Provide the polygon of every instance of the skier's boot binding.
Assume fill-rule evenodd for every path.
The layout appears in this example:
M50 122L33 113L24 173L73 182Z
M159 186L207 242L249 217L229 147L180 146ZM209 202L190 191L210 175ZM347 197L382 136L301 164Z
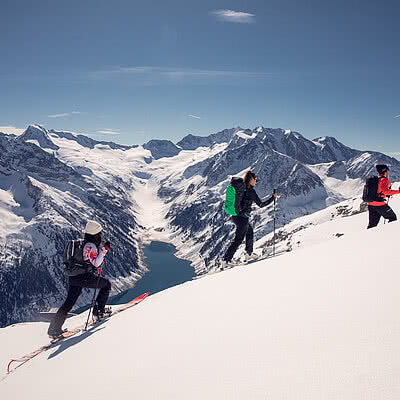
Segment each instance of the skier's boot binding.
M222 271L226 269L231 268L235 265L234 264L232 261L222 260L220 264L220 266L219 270Z
M256 253L248 254L247 252L245 255L245 263L246 263L257 260L258 256Z
M221 271L232 268L238 265L240 265L240 261L236 260L232 260L228 261L226 260L222 260L220 264L220 266L219 270Z
M56 339L62 336L63 334L63 333L67 332L67 329L53 329L49 328L47 333L50 338L55 339Z
M97 304L95 304L93 308L93 316L94 316L96 320L101 320L110 316L112 312L111 307L106 307L102 309L99 308Z

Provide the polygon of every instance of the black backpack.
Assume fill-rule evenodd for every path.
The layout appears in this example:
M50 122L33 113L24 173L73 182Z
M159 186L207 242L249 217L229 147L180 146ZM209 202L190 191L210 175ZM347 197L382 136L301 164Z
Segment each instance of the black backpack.
M76 240L69 240L66 245L64 251L64 271L65 275L70 276L74 276L88 272L92 271L91 266L83 260L83 256L84 240L80 239Z
M240 214L241 210L242 201L244 196L245 190L246 189L244 181L242 178L233 177L230 184L226 190L226 194L224 206L224 209L227 214L235 216Z
M368 178L364 186L363 195L362 197L363 201L367 202L367 203L375 201L383 201L382 197L378 196L378 191L379 177L375 176Z

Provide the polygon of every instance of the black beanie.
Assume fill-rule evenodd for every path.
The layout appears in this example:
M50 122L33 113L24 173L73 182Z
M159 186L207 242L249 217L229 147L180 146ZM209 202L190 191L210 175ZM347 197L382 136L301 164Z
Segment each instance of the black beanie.
M380 165L376 165L376 168L379 174L382 174L386 172L387 171L389 171L389 167L386 165L382 164Z

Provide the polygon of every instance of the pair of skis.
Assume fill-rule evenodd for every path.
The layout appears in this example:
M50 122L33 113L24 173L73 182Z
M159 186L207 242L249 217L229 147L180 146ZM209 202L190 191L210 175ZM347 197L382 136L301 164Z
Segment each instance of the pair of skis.
M280 250L273 252L271 252L265 255L262 255L256 258L251 259L246 262L247 261L236 260L223 269L219 266L217 266L213 269L207 272L199 274L192 279L198 279L221 272L240 266L248 265L253 263L271 258L273 258L291 251L291 249L282 249L284 250Z
M56 346L60 342L65 339L73 336L84 330L86 323L85 323L80 326L66 331L60 336L50 341L50 343L41 347L34 351L19 358L13 359L8 363L7 368L7 374L9 374L26 363L27 362L38 355ZM113 316L130 308L136 305L145 299L149 294L149 292L146 292L127 303L123 305L112 311L110 315L101 320L101 322L105 321ZM92 321L91 325L95 325L97 321ZM12 370L11 367L14 364L18 364Z
M206 272L204 272L194 277L193 279L198 279L221 272L226 271L230 269L248 264L250 262L245 262L236 259L234 261L223 268L222 268L220 264L218 264L212 269ZM256 261L263 258L258 258L253 261Z

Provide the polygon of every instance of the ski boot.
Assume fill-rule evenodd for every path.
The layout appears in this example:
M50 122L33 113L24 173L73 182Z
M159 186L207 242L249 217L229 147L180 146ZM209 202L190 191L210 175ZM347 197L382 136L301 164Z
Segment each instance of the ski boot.
M227 260L222 260L221 264L220 262L220 266L219 270L222 271L232 268L240 264L240 262L236 260L226 261Z
M105 307L103 310L99 309L98 305L96 303L95 306L93 308L93 315L95 319L95 321L99 321L104 319L110 317L112 313L112 311L111 307Z
M68 329L67 328L63 329L51 329L49 328L47 333L50 338L54 340L56 340L62 338L64 333L68 331Z
M258 254L257 254L253 252L252 254L245 253L245 259L244 261L246 265L249 262L255 261L259 258Z

